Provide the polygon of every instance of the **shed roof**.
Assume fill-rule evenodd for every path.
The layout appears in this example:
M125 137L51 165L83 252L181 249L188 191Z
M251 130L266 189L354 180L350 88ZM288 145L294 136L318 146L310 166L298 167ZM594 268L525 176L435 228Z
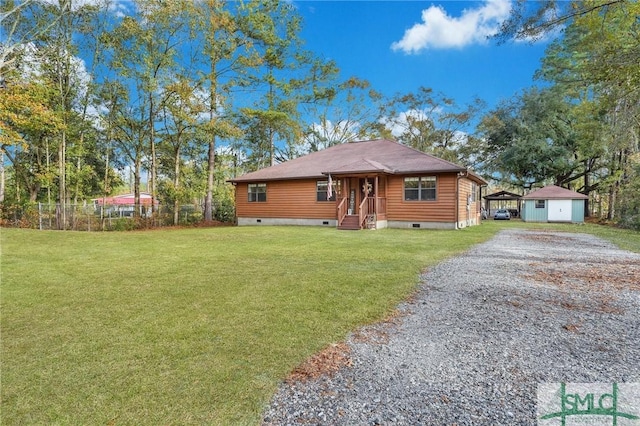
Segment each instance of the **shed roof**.
M489 200L517 200L521 199L522 196L518 194L513 193L506 191L500 191L495 193L484 196L483 198Z
M588 196L571 190L554 185L549 185L537 190L530 193L522 197L522 199L588 199Z
M394 141L383 139L373 140L348 143L336 145L326 149L308 154L289 161L249 173L231 180L231 182L247 182L315 178L322 178L329 174L338 175L369 173L401 174L420 173L467 172L467 168L406 146ZM469 177L483 184L487 183L481 177L469 171Z

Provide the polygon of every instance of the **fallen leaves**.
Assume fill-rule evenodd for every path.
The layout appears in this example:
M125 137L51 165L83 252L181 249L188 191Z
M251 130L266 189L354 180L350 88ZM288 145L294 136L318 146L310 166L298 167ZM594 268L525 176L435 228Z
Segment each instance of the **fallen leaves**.
M640 263L629 261L620 261L611 263L585 264L559 264L536 262L529 263L530 271L523 275L526 279L550 284L567 289L581 291L602 291L606 289L640 291Z
M337 372L340 368L353 365L350 355L350 347L345 343L338 343L336 344L331 344L321 351L313 355L300 365L294 369L287 379L287 382L293 382L304 381L317 378L324 375L331 376Z
M589 294L588 299L575 299L571 301L560 299L549 300L549 304L556 304L567 310L580 311L594 311L606 314L622 314L623 310L616 304L617 294L621 291L640 291L640 262L620 260L612 263L579 263L535 262L529 263L529 271L521 275L528 280L554 286L568 293L576 292ZM578 332L579 325L570 324L564 327L567 331Z

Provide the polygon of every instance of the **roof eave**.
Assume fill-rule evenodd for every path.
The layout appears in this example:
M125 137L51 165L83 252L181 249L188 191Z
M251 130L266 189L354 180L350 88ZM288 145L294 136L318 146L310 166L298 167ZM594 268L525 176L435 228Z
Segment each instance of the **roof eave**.
M368 170L346 170L330 171L322 172L323 175L328 176L329 174L334 175L341 175L339 176L348 175L369 174L373 173L378 174L395 174L395 172L391 170L383 169L385 170L377 169L372 169Z
M318 175L299 176L285 177L263 178L251 178L245 179L241 177L241 178L228 179L226 182L233 183L243 183L260 182L279 181L300 180L313 179L324 178L326 177L322 174Z

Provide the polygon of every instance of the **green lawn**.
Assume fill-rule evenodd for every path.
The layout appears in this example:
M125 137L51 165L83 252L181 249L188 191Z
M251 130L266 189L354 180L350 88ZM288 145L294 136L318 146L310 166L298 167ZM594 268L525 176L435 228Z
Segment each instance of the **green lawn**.
M459 231L386 230L351 232L325 228L287 227L215 228L116 233L84 233L1 229L0 242L2 251L0 301L1 323L1 418L3 424L115 424L119 425L258 424L262 411L280 381L299 363L331 342L341 341L355 327L384 317L415 288L421 270L488 238L501 228L523 225L487 221L485 225ZM631 243L640 251L639 233L632 233Z

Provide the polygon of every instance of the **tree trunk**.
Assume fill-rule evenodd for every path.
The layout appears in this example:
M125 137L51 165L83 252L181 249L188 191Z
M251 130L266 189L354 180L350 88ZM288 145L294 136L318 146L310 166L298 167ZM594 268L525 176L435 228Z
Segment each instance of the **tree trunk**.
M138 152L136 156L134 170L134 207L133 218L140 216L140 183L141 179L140 175L141 171L141 166L140 153Z
M615 184L610 187L610 188L608 196L608 205L607 220L613 220L615 217L615 213L616 191L616 186Z
M61 223L57 225L59 229L66 230L66 191L66 131L63 130L61 136L61 142L59 146L59 151L58 155L59 161L59 201L61 212Z
M215 136L212 136L211 140L209 144L208 153L208 166L207 189L205 201L205 211L204 218L206 222L212 221L214 216L213 193L214 180L215 168Z
M204 210L204 218L205 222L209 222L213 221L214 215L213 192L215 172L215 160L216 138L215 134L212 131L209 143L208 152L207 185ZM211 78L209 114L211 124L214 121L216 112L217 98L217 85L215 79L216 66L212 59L211 68Z
M269 151L270 159L269 163L271 167L275 165L275 154L274 137L274 133L272 128L269 128L268 132L269 134Z
M102 230L105 231L105 219L104 215L105 209L105 202L109 191L108 187L109 181L109 158L110 150L108 144L105 156L105 166L103 194L102 208L101 209L100 215ZM108 133L108 142L110 139L110 129Z
M154 108L153 95L151 92L149 95L149 123L150 145L151 168L150 172L149 191L151 195L151 202L152 216L155 217L156 209L156 176L157 172L156 157L155 134L154 123L154 118L153 114Z
M175 172L174 181L174 188L176 195L174 202L174 211L173 224L177 226L179 221L179 210L180 204L177 195L179 187L180 181L179 177L180 169L180 149L176 148L174 155L174 174Z
M37 183L30 186L29 187L29 201L33 203L37 202L37 198L40 188L42 187Z
M590 173L589 160L584 160L584 166L585 170L584 177L584 187L585 189L584 194L588 197L590 196ZM584 211L585 217L591 217L590 206L590 199L588 198L584 202Z
M0 203L4 203L5 193L5 178L4 157L4 151L0 150Z

